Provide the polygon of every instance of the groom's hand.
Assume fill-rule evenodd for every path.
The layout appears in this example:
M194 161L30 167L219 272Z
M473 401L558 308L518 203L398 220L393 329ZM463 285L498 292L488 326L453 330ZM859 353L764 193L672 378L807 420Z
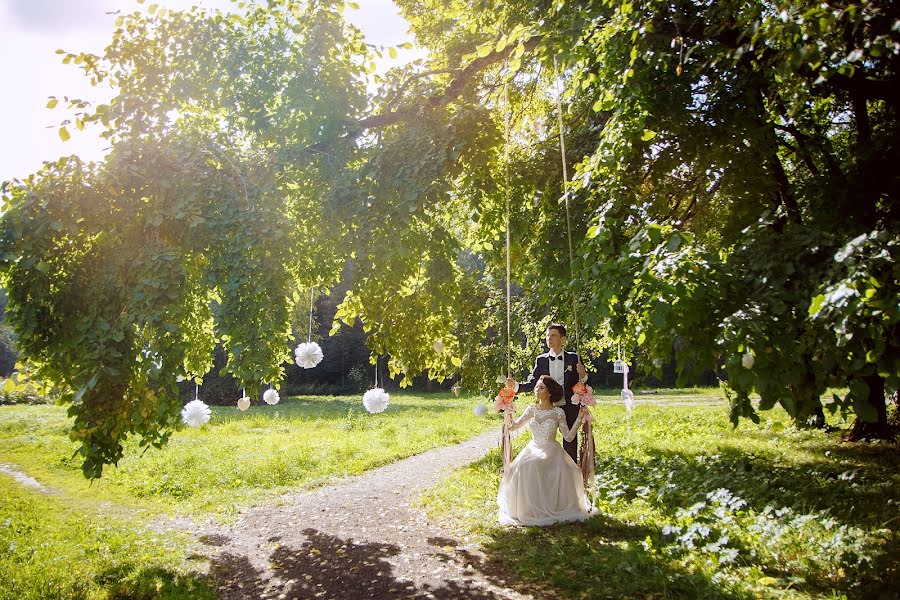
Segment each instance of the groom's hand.
M506 387L510 389L515 389L517 383L515 379L511 377L508 377L506 381Z
M583 364L579 361L576 366L576 369L579 375L580 379L584 379L587 375L586 370Z

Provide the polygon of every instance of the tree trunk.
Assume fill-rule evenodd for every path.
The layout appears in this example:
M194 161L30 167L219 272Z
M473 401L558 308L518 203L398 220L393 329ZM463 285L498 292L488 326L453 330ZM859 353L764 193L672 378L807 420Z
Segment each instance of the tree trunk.
M863 378L869 387L868 401L876 413L876 422L867 422L857 417L851 428L844 436L844 441L854 441L878 439L888 439L892 436L887 421L887 407L885 397L884 379L877 375L871 375Z

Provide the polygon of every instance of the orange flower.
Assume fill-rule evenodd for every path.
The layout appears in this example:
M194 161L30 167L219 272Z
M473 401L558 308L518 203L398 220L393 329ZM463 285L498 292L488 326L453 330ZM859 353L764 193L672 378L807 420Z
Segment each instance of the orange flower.
M572 390L574 394L583 395L588 393L587 387L583 382L578 382L573 386Z
M503 387L498 394L504 401L508 401L515 397L516 393L513 389Z

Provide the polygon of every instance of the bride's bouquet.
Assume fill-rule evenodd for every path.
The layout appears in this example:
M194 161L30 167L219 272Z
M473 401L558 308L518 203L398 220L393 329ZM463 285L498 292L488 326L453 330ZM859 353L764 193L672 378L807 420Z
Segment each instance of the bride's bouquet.
M515 413L516 408L514 400L516 394L515 390L505 387L500 390L495 398L495 401L492 408L497 412L503 411Z
M584 408L588 408L596 405L596 400L592 394L592 388L581 382L578 382L572 387L573 395L570 402L575 405L579 405ZM588 410L586 419L590 420L590 413Z

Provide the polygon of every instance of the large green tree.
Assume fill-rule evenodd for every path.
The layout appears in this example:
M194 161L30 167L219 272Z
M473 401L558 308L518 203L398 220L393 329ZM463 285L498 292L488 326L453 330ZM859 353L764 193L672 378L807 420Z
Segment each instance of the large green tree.
M778 403L801 422L822 413L821 395L831 386L850 389L827 406L857 414L860 419L854 435L887 435L885 389L897 390L900 367L898 240L898 90L900 86L900 13L892 2L513 2L498 12L472 2L418 2L400 1L421 39L434 47L452 69L505 50L512 109L516 115L512 171L517 203L520 277L545 305L564 306L567 290L577 295L585 331L636 341L658 371L674 350L683 378L714 367L724 370L734 418L757 416L749 395L759 392L763 410ZM567 188L577 249L571 274L566 264L565 224L557 201L558 179L553 88L562 83L571 177ZM475 190L469 191L474 210L486 207Z
M398 1L432 60L386 74L373 97L365 90L374 50L343 19L343 1L273 2L248 5L238 14L151 11L122 16L104 55L63 54L95 81L112 83L119 93L106 106L71 100L78 126L100 126L113 145L109 158L95 166L66 157L24 180L5 185L0 261L22 354L66 395L88 477L119 459L126 437L137 434L146 443L163 444L179 418L175 374L203 377L216 341L228 350L227 370L247 387L280 380L289 351L290 316L309 288L331 286L350 263L354 285L338 308L335 327L362 319L372 351L391 354L390 371L406 380L425 370L440 378L462 368L464 383L483 390L506 363L503 295L506 206L509 199L513 280L522 286L516 305L518 323L538 323L545 313L573 322L572 297L580 313L582 344L638 343L658 366L674 351L685 372L723 367L736 416L756 417L748 395L759 391L764 410L778 402L800 420L820 410L819 396L830 384L850 387L834 404L884 428L884 387L896 388L898 375L897 142L898 33L896 9L888 2L813 3L723 2L511 2L504 5L458 0ZM570 267L556 129L556 87L562 88L574 256Z

